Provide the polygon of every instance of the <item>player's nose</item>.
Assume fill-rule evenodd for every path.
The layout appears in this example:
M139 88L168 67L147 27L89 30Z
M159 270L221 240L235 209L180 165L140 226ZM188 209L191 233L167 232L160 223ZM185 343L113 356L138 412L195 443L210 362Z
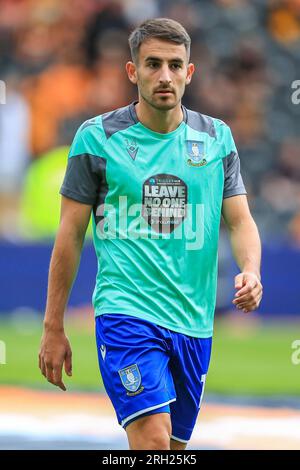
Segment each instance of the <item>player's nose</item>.
M164 65L166 66L161 67L161 72L160 77L159 79L160 83L171 83L170 69L169 69L168 65Z

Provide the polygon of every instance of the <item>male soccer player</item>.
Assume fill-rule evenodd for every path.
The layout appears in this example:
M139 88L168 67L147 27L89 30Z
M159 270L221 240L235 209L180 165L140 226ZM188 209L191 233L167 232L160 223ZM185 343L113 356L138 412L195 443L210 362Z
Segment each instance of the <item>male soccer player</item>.
M234 255L241 271L235 278L236 295L232 303L247 313L258 307L263 292L260 277L260 242L257 228L249 212L245 188L240 173L239 158L229 127L219 120L185 108L181 103L185 88L192 78L195 66L189 62L190 37L180 24L170 19L159 18L147 21L135 29L129 39L133 59L125 64L129 80L138 86L138 102L96 117L82 124L75 137L70 151L65 178L61 189L62 199L61 219L50 265L48 295L39 360L41 371L48 381L65 390L62 375L63 363L67 374L71 376L71 348L64 331L63 318L68 296L76 271L88 222L92 212L94 239L99 268L93 298L96 320L96 334L99 363L104 384L115 409L119 423L126 429L130 449L185 449L192 433L201 404L210 359L216 291L218 238L221 213L228 227Z

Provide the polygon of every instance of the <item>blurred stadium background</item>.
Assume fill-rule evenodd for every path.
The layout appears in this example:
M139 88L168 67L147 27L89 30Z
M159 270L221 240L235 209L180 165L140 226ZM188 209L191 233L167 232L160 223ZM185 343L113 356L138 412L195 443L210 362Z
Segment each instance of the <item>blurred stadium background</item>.
M96 269L96 262L89 232L67 312L67 332L73 348L74 364L73 379L67 378L68 394L56 391L40 375L37 360L46 295L47 271L59 215L59 189L64 173L68 149L77 127L86 119L127 104L137 96L125 74L124 63L129 57L127 34L145 18L164 16L181 21L192 37L192 60L197 66L197 72L183 99L185 106L222 119L231 126L240 154L243 177L247 187L251 209L259 228L263 244L262 272L264 287L264 299L258 312L248 316L232 310L233 276L237 273L225 230L221 226L219 279L214 346L203 406L190 448L300 448L300 355L295 348L300 346L299 298L300 260L300 105L292 102L293 82L300 79L300 0L126 0L0 0L0 81L6 85L6 101L0 107L0 448L97 448L101 449L126 448L125 434L118 426L103 390L98 370L93 332L93 312L90 303Z

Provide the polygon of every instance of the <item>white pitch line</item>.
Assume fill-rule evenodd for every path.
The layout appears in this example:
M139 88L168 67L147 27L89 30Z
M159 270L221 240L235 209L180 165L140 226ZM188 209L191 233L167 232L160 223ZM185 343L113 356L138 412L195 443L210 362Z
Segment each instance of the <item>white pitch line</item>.
M93 416L87 413L57 414L47 417L35 416L31 414L23 414L1 413L0 418L0 443L2 437L11 437L16 436L28 439L53 441L58 439L69 440L78 439L84 441L103 443L104 442L127 442L125 432L118 424L114 417L104 416ZM201 446L234 447L236 441L241 439L246 440L250 443L263 439L290 442L299 442L300 450L300 417L272 418L260 418L238 417L217 418L198 422L196 426L189 446L194 447Z

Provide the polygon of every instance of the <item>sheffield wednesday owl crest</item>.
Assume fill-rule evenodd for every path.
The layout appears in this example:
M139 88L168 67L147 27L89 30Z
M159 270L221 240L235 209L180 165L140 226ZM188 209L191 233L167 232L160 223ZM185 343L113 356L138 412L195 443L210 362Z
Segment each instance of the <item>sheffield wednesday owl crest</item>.
M205 159L205 155L204 142L202 141L187 140L186 143L186 147L188 156L187 163L188 165L196 167L200 167L205 165L207 164L207 160Z

